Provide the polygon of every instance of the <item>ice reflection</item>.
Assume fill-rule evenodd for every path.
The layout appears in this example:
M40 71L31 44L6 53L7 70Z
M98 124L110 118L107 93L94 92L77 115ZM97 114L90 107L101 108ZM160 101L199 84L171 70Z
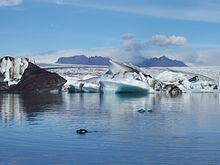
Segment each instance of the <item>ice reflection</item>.
M21 95L23 94L1 94L0 97L0 118L4 126L10 125L14 122L19 123L17 124L22 124L22 121L27 120L34 120L34 117L38 115L38 112L49 111L50 109L51 111L50 106L60 104L58 105L62 104L62 98L60 94L42 94L38 95L32 94L34 95L27 94Z
M122 128L126 130L131 130L135 131L137 125L141 123L146 126L142 129L144 130L145 128L150 129L154 129L154 131L159 130L163 128L165 131L165 127L170 128L169 118L170 118L167 113L171 110L167 105L163 105L168 101L168 102L173 100L173 98L175 102L179 100L180 101L182 97L182 95L178 96L174 98L170 96L170 95L155 94L143 95L139 95L121 94L111 95L103 94L105 95L101 95L100 99L102 108L100 109L107 109L110 114L111 123L114 128ZM137 111L140 109L145 109L147 113L141 114L140 115ZM175 109L178 105L177 103L177 106L173 105L171 105L172 107L170 108ZM147 112L148 109L152 109L152 113ZM163 126L159 126L162 122ZM157 121L160 120L159 124ZM149 126L151 125L152 127Z
M139 119L134 117L138 115L137 110L142 108L147 109L153 109L155 116L153 117L160 117L167 120L171 119L173 113L174 114L181 119L180 113L185 114L191 114L191 117L201 118L196 121L203 119L205 114L200 112L202 110L207 113L213 108L219 105L220 99L219 94L208 93L204 94L183 94L172 98L170 95L155 94L143 95L115 94L70 94L64 93L62 94L47 94L31 95L9 94L0 94L0 119L4 126L6 126L14 123L21 124L25 121L33 122L38 120L39 121L43 119L53 122L67 122L78 121L78 123L88 120L98 120L99 118L106 117L106 120L109 120L116 125L123 120L125 124L129 123L128 119L134 118L135 120ZM152 120L153 116L148 119Z
M170 100L173 99L177 100L183 98L182 95L177 95L179 96L174 97L170 95L160 94L151 94L145 95L139 94L141 95L127 94L106 94L102 94L100 98L101 104L112 108L113 109L120 109L120 107L124 107L124 109L127 105L127 108L133 109L148 108L155 108L162 100L166 99ZM133 102L134 104L131 103Z
M1 111L0 115L2 122L6 124L13 120L20 121L22 121L23 115L24 117L23 113L24 113L22 109L23 108L22 104L22 100L18 94L1 94L0 97L0 101L1 107L0 111Z

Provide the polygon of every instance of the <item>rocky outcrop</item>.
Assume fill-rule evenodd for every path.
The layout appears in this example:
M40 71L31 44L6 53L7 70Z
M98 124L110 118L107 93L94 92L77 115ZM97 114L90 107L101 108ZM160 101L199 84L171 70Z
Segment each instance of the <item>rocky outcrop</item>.
M62 88L60 87L66 83L66 82L67 81L56 73L52 73L45 70L37 66L30 62L29 63L29 64L22 76L20 81L15 85L11 87L10 88L9 90L13 92L44 92L52 90Z

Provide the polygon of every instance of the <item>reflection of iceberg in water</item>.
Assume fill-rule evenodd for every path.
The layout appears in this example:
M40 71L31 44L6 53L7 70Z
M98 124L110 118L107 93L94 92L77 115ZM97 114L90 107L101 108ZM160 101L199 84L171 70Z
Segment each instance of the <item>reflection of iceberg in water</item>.
M57 94L39 95L26 95L4 94L0 95L0 101L1 105L0 110L0 126L9 126L13 124L25 126L26 125L42 125L44 126L48 124L53 127L59 125L65 128L72 130L83 127L89 130L106 131L110 130L119 131L130 131L131 136L133 136L133 132L141 131L145 134L158 132L167 134L168 133L185 132L177 127L175 123L184 123L195 122L190 124L190 127L200 123L204 127L203 123L207 123L212 121L211 117L218 117L212 109L216 109L220 102L220 98L218 94L185 94L175 97L171 97L170 95L160 94L137 95L129 94L104 94L94 93L72 94L63 93L62 95ZM142 109L153 109L152 113L139 114L137 110ZM213 116L209 114L213 112Z
M15 94L1 94L0 97L1 107L1 111L0 116L3 123L8 123L13 120L16 121L22 121L23 115L24 117L24 112L22 110L22 100L20 96L21 95Z
M24 95L18 94L1 94L0 97L0 101L1 105L0 110L0 119L5 126L9 125L13 123L20 124L22 124L22 121L26 120L33 121L35 120L35 117L39 114L36 112L41 112L51 110L47 108L50 105L62 104L62 100L61 95L57 94L30 94L32 95L26 94L22 94Z
M216 118L220 115L210 115L210 113L216 114L216 108L208 108L211 107L215 107L219 106L220 98L218 94L206 93L197 93L195 94L184 94L173 98L169 95L159 94L151 94L141 97L132 97L132 95L102 95L101 99L102 106L109 111L111 125L114 129L122 131L128 131L135 132L140 131L146 135L158 134L156 133L169 135L174 134L184 135L186 126L190 131L198 125L200 125L203 127L212 127L214 126L208 123L212 122L212 118L215 118L215 121L219 121ZM154 110L151 114L147 112L143 114L140 114L136 111L142 108L146 109L150 108ZM132 126L135 122L137 126Z
M102 109L106 109L106 110L109 114L109 119L110 117L109 123L113 129L117 130L120 129L119 131L127 131L131 133L131 137L133 133L132 132L137 132L136 128L137 129L136 125L139 125L138 129L142 132L145 132L150 134L151 131L153 131L153 127L158 129L157 131L163 127L158 128L159 126L154 127L154 125L158 118L162 118L163 121L163 116L159 114L161 110L160 108L161 100L165 97L169 98L169 95L153 94L144 95L122 94L116 94L118 95L110 94L102 94L100 98ZM146 113L142 114L138 113L137 111L141 109L145 109ZM147 112L148 109L153 109L153 113L151 113ZM149 125L153 125L152 129Z
M155 109L158 104L159 104L161 99L161 95L149 94L150 95L140 94L135 95L131 94L126 94L128 93L124 94L116 94L118 95L110 94L104 94L100 95L101 106L106 109L107 108L110 112L111 117L114 122L112 123L115 125L117 125L123 121L127 121L128 115L131 116L131 115L134 116L138 115L137 111L140 109ZM128 127L130 126L128 125L127 125Z
M101 103L110 109L114 110L121 111L121 109L134 110L136 114L136 110L143 108L151 108L158 104L159 104L160 100L163 95L159 94L147 94L149 95L143 94L135 94L135 95L127 93L121 93L116 95L112 94L105 94L107 95L102 94L100 95L101 97ZM133 103L135 104L132 104Z

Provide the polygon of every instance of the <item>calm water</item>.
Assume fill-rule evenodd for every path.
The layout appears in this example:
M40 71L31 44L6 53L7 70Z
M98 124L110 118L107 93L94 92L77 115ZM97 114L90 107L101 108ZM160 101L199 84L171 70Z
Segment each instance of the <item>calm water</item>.
M0 165L104 165L158 165L162 164L181 165L201 165L220 164L220 94L187 94L174 98L163 95L158 95L138 96L134 97L126 95L73 94L64 94L30 95L6 94L0 94ZM83 135L78 135L74 132L80 128L85 128L94 132ZM141 115L136 111L141 108L151 108L155 111L151 113L147 112Z

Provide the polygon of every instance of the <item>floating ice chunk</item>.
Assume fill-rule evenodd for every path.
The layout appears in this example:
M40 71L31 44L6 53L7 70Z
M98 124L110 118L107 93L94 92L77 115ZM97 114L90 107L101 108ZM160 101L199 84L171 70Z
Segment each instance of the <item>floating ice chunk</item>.
M128 72L129 71L133 71L133 69L131 67L124 63L120 63L115 61L110 60L109 65L109 71L106 73L109 75L117 74L118 73Z
M143 73L140 69L132 65L130 65L113 61L110 61L109 70L101 79L100 82L100 91L104 93L148 93L150 89L150 87L146 81L148 76Z
M83 77L81 76L85 74L80 75L80 78L70 78L64 77L69 81L65 84L65 88L75 92L93 92L116 93L135 93L133 92L142 93L148 93L163 92L173 94L179 94L183 92L212 92L218 90L218 82L208 77L201 74L197 74L189 73L182 71L167 70L157 75L157 72L152 73L151 69L145 69L145 73L139 68L129 64L122 63L115 61L110 61L109 70L101 78L89 75ZM145 74L147 73L151 73L155 77Z
M100 88L101 92L106 93L148 93L149 91L150 90L148 85L147 84L147 83L136 80L128 79L123 79L115 80L110 79L106 80L101 80L100 83Z
M166 84L178 83L180 81L188 80L183 74L178 72L165 71L161 73L157 76L156 75L156 80L158 80Z
M159 85L158 89L159 88L162 90L168 90L168 92L171 88L168 87L175 87L179 89L183 92L212 92L217 89L218 89L218 85L215 81L207 80L203 80L199 79L199 76L195 76L188 79L189 75L187 75L187 73L174 72L170 71L165 71L161 73L156 77L156 80Z
M98 93L99 91L99 86L100 88L99 84L89 83L85 83L82 87L82 91L88 93Z
M66 76L67 82L64 86L64 91L66 88L69 92L70 93L79 93L83 92L90 93L98 93L99 91L99 79L100 79L99 77L89 76L83 77L82 79L69 77Z

